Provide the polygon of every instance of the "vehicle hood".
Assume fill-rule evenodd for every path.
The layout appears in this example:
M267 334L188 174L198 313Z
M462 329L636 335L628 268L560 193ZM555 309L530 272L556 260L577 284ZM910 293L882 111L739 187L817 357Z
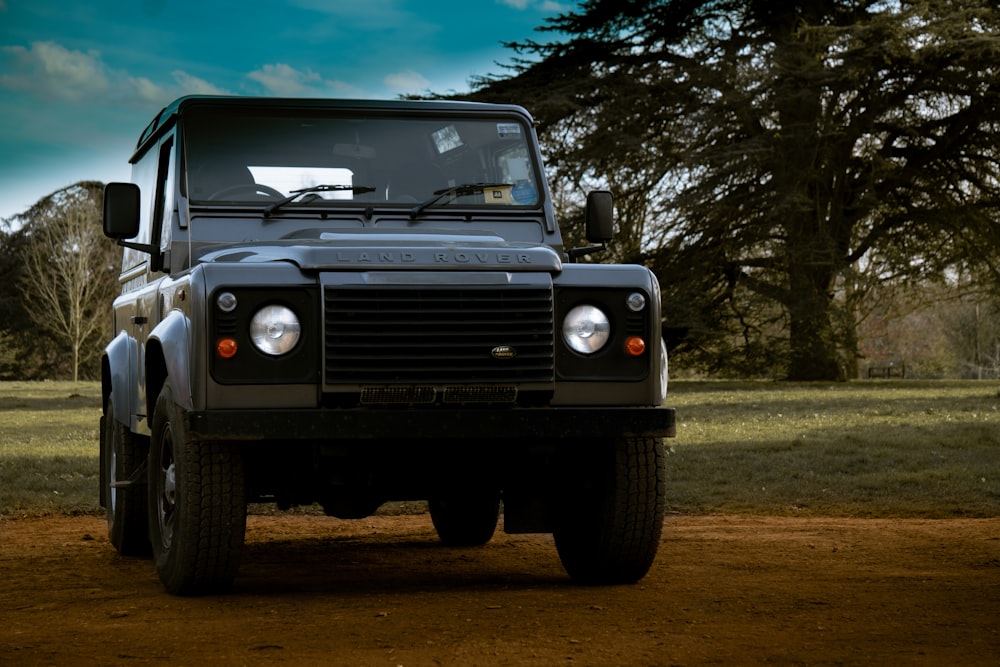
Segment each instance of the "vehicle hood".
M202 263L247 263L290 262L305 270L349 269L464 270L544 271L555 273L562 270L562 259L551 247L541 244L510 242L489 232L456 233L452 231L347 231L331 230L308 234L300 232L291 237L267 241L250 241L209 247L197 260Z

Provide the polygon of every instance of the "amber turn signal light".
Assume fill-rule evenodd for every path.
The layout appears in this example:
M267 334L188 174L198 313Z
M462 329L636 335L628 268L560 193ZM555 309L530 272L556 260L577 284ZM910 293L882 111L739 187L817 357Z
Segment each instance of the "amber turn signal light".
M625 341L625 348L626 352L629 356L636 357L640 356L645 352L646 344L642 337L632 336Z
M216 345L216 352L221 358L228 359L234 357L237 351L237 344L235 340L231 338L223 338L218 341Z

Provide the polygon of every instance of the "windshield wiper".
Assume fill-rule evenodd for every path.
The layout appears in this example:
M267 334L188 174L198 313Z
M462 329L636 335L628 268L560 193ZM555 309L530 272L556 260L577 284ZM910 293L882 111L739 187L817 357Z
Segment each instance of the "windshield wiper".
M479 193L491 188L506 187L510 187L510 183L489 183L482 182L478 183L470 183L458 185L435 191L433 197L412 208L409 215L410 219L415 219L426 209L434 205L449 195L455 195L460 196Z
M283 206L292 202L304 194L318 192L345 191L350 191L355 194L360 194L374 192L376 188L365 185L356 185L336 184L332 185L324 184L309 187L291 191L291 193L288 197L268 205L263 211L263 217L268 218Z

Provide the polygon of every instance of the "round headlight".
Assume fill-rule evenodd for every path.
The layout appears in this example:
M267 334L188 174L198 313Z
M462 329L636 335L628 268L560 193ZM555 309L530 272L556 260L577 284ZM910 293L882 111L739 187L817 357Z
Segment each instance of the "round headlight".
M249 331L254 346L263 353L273 356L284 354L292 350L298 342L301 332L300 322L294 312L285 306L277 305L269 305L260 309L253 317L250 324Z
M600 350L607 342L610 336L610 323L606 314L594 306L582 305L574 308L568 313L563 322L562 331L563 339L570 348L582 354L592 354Z

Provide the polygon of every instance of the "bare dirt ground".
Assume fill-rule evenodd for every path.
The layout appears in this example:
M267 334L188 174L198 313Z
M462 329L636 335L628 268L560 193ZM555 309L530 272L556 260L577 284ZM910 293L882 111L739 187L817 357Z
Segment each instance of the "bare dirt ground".
M1000 519L902 520L809 519L714 516L669 517L657 561L648 577L633 587L578 587L566 579L549 536L498 535L487 547L464 550L439 547L427 515L381 516L351 522L310 515L255 515L250 518L242 570L231 595L181 599L163 593L150 561L119 558L107 541L104 521L93 517L57 517L0 521L0 665L204 665L310 664L322 665L701 665L705 664L1000 665Z

